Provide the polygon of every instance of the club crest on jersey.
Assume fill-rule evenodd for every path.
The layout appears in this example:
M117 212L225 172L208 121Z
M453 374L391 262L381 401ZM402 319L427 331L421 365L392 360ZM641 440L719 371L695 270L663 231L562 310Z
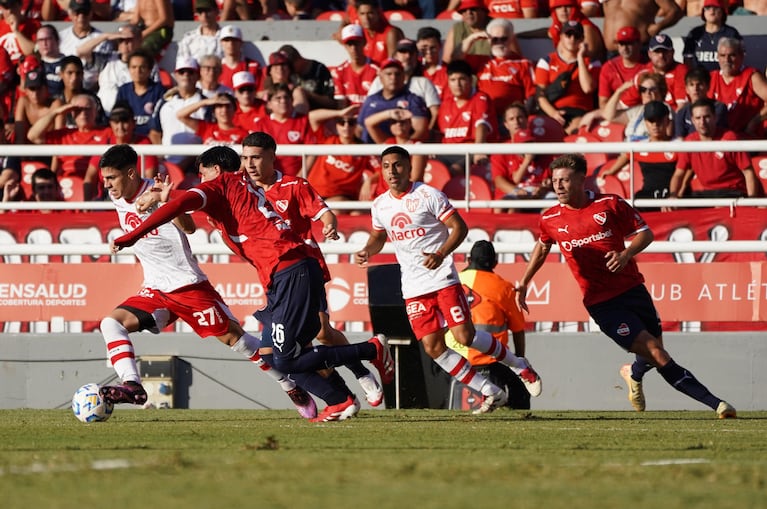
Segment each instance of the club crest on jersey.
M396 107L402 109L408 109L408 101L406 100L398 100L396 103Z
M289 142L292 143L297 143L300 139L300 134L298 131L290 130L292 131L288 131L287 136Z
M407 211L413 213L417 210L420 202L421 201L417 198L406 198L404 202L404 205Z
M288 206L288 201L286 200L278 200L274 203L276 207L279 212L283 213L287 210Z
M601 226L602 226L606 223L607 217L606 213L604 212L601 212L593 214L593 218L595 222Z
M627 323L622 323L616 328L616 333L621 336L628 336L630 333L630 329Z

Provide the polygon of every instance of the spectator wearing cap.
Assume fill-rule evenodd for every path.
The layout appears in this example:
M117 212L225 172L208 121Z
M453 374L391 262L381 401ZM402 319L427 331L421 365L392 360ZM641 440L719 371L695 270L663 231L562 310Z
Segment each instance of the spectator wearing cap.
M35 144L62 145L102 145L106 143L108 129L97 124L97 99L93 95L79 94L74 97L70 103L52 109L36 121L30 128L28 132L29 141ZM73 177L83 179L86 173L90 156L75 155L73 156L54 156L51 166L52 170L62 176ZM69 114L75 118L76 127L50 130L56 116Z
M262 75L262 70L260 64L256 61L246 56L243 51L243 42L242 33L239 27L232 25L226 25L221 29L220 34L221 46L223 54L222 61L222 70L220 78L220 82L227 87L233 88L233 77L237 72L247 71L255 78L260 79Z
M552 39L555 50L558 47L563 27L567 22L572 21L579 23L583 28L585 42L587 50L587 55L594 61L604 61L606 55L605 50L605 45L601 30L585 15L579 7L578 0L549 0L549 5L552 22L547 34Z
M674 111L687 102L684 79L688 69L686 65L674 60L674 49L671 37L666 34L658 34L650 39L648 46L648 53L649 61L644 65L644 69L638 73L638 76L645 72L663 74L666 80L667 95L663 98ZM640 103L636 87L631 87L620 99L626 104Z
M366 43L364 47L364 54L370 58L372 62L378 65L394 55L398 41L405 37L401 29L389 23L382 11L377 0L356 0L356 11L359 22L365 32Z
M2 0L0 3L0 45L7 51L11 61L15 64L26 55L33 54L35 47L35 37L37 32L41 25L39 20L28 18L22 8L21 0Z
M292 92L292 102L294 110L300 114L307 114L310 109L309 101L305 90L301 87L295 85L296 79L292 78L293 71L292 62L286 53L281 51L276 51L269 56L266 72L258 94L259 98L268 102L270 92L276 85L285 84Z
M148 51L152 54L161 55L167 46L173 38L173 30L175 21L173 7L170 0L136 0L136 5L130 23L137 26L143 27L142 32L142 48Z
M746 152L718 152L680 152L677 166L670 183L670 193L672 197L683 197L687 195L687 187L694 174L700 189L690 192L691 197L757 197L761 187L752 166L751 159ZM723 130L717 127L713 102L707 98L699 100L692 104L692 117L696 132L685 137L684 141L733 141L738 139L737 134L730 130Z
M120 86L130 82L131 76L128 67L128 57L136 50L141 48L141 31L139 27L129 24L125 24L120 26L115 33L105 34L112 42L117 44L117 52L112 54L108 62L104 65L99 74L99 89L97 94L105 110L110 111L116 100L117 90ZM153 58L151 76L153 80L159 81L159 69Z
M143 49L139 48L133 51L128 58L128 67L131 81L120 86L117 91L116 102L125 102L129 104L135 115L135 129L138 135L147 136L149 132L149 121L155 108L165 93L165 86L151 79L151 74L155 59Z
M718 59L720 69L711 73L711 87L709 93L710 97L725 104L728 110L727 123L729 128L738 134L754 138L761 138L764 133L763 123L767 116L767 109L764 104L767 99L767 80L764 74L752 67L744 65L745 47L742 40L727 38L720 38L718 45Z
M491 42L486 30L491 18L483 0L462 0L456 9L463 19L453 24L446 35L443 51L443 59L446 64L455 59L467 60L475 70L480 68L491 57ZM521 52L512 31L511 36L514 40L514 51L520 55Z
M409 110L412 115L411 121L414 129L413 139L422 140L428 139L429 111L422 98L409 90L405 81L405 74L403 65L399 60L391 58L383 62L379 75L382 86L380 91L368 96L363 103L359 113L358 123L362 128L361 139L367 143L374 142L367 130L365 122L368 117L381 111L395 109L395 108ZM380 130L389 138L392 134L390 128L391 121L379 123Z
M202 57L209 55L223 56L220 38L220 26L218 22L219 9L215 0L195 0L195 15L199 25L194 29L186 32L178 43L177 58L185 58L192 57L202 64Z
M736 28L726 24L727 12L723 0L704 0L700 14L704 23L691 29L684 39L683 59L685 64L690 68L701 66L710 72L719 69L717 54L718 41L724 37L742 40L742 36Z
M119 101L114 104L109 116L109 127L106 132L107 138L105 144L110 145L120 144L143 145L151 144L151 140L146 136L136 133L136 123L134 111L127 102ZM101 155L94 155L90 159L83 183L83 200L101 199L105 196L100 174L99 160ZM138 158L137 169L142 177L153 178L158 172L158 160L156 156L147 155Z
M603 32L606 36L606 44L608 52L613 52L620 49L617 38L613 39L612 35L617 33L623 27L632 26L638 33L640 44L644 44L652 37L664 31L675 24L683 17L684 13L675 0L610 0L601 4L604 12L603 21Z
M364 31L360 25L354 24L348 24L341 29L340 41L347 53L349 58L339 65L330 69L334 83L335 99L337 106L342 107L362 103L367 95L373 81L378 77L379 67L364 54L365 38Z
M49 93L43 69L39 67L26 71L22 84L23 94L18 97L15 108L14 117L14 140L16 144L28 144L27 132L32 124L50 111L53 106L53 99ZM63 126L63 119L59 119L59 127Z
M37 30L36 39L37 52L45 73L48 89L51 96L56 96L62 92L63 86L58 71L61 61L65 55L60 51L59 42L59 34L56 28L50 24L44 24Z
M665 77L658 73L643 73L638 76L636 87L633 82L624 83L611 97L601 111L604 120L625 125L624 133L625 141L643 141L647 139L648 135L644 119L644 105L652 101L663 101L667 93L667 88ZM637 89L641 104L622 109L620 98L624 96L625 91L633 87ZM669 127L669 135L673 134L673 120Z
M247 71L240 71L232 77L234 93L237 104L234 119L234 124L250 133L259 130L260 122L268 115L264 101L256 97L256 79Z
M493 107L497 114L501 114L510 103L521 102L531 105L535 99L536 89L534 78L534 65L528 60L515 51L512 41L514 32L512 22L507 19L500 18L492 21L486 26L493 56L478 72L478 88L489 96L493 102Z
M601 65L599 61L592 62L587 54L587 45L585 41L583 25L577 21L566 21L563 25L559 42L555 51L537 61L535 72L535 82L537 89L537 101L540 108L544 113L558 122L566 132L572 132L578 128L582 116L596 108L594 97L598 82Z
M202 143L207 145L216 144L224 144L231 145L240 144L249 133L246 129L236 125L234 120L237 103L233 96L225 93L221 93L213 97L205 98L201 101L187 106L177 112L177 118L196 133L200 138ZM201 109L213 110L213 121L200 120L192 116Z
M430 80L422 75L422 67L419 62L417 49L415 41L408 39L403 39L398 42L397 49L393 58L402 63L405 75L406 84L410 92L414 93L423 99L430 112L429 130L432 130L436 127L437 117L441 102L440 95L436 88ZM382 87L380 78L377 78L372 84L368 93L370 95L380 91Z
M204 98L196 86L199 76L199 64L194 58L177 59L174 74L176 85L172 93L168 93L157 105L150 120L150 131L149 136L154 144L172 145L187 144L200 144L200 139L193 130L177 119L177 112L188 105L199 102ZM184 171L195 172L193 156L170 156L166 158L171 162L180 166ZM203 120L203 112L197 111L195 118Z
M95 91L98 86L98 76L101 69L110 58L115 50L114 45L104 36L102 32L91 24L93 12L91 0L69 0L69 14L71 21L69 26L59 31L60 51L67 56L76 56L83 61L83 87L88 90ZM99 42L95 45L87 43L97 38Z
M285 44L279 48L279 51L285 53L292 63L293 73L291 77L294 86L299 86L305 91L309 104L310 110L322 108L336 108L336 103L334 97L335 93L333 79L329 69L326 65L316 60L303 57L293 45Z
M549 164L555 156L551 155L535 155L527 152L526 154L491 154L490 159L491 177L496 199L535 199L551 197L552 190L551 175ZM530 128L528 119L529 115L527 110L521 102L510 104L501 115L504 127L508 135L508 141L512 143L524 143L541 141L533 133Z
M440 31L433 27L427 26L419 28L416 38L416 47L417 49L423 76L430 80L435 87L442 100L447 89L447 79L446 66L442 60L442 40Z
M685 86L687 101L683 106L678 109L675 115L674 130L674 137L679 138L683 138L695 131L691 115L691 104L701 99L708 97L711 81L711 75L704 67L696 67L689 70L685 76ZM717 119L717 126L723 129L727 129L727 120L728 114L726 105L719 101L715 101L715 115Z
M524 357L526 353L525 320L522 312L517 304L515 285L493 272L499 261L492 242L481 240L474 243L469 254L467 267L458 274L461 283L464 288L471 311L471 318L478 330L484 330L491 334L494 339L508 348L510 331L516 357ZM511 369L494 358L457 342L449 332L446 338L447 345L466 358L477 371L508 393L509 397L505 406L516 409L530 409L530 395L524 385Z
M598 91L598 103L601 109L616 90L624 84L633 80L636 75L645 69L646 58L642 51L639 31L631 26L624 26L617 31L614 39L618 47L618 55L604 63L600 72ZM635 96L630 101L622 100L621 107L635 106L640 103L639 98Z
M642 176L643 186L633 195L637 198L670 198L670 182L677 165L678 154L673 152L653 152L637 151L634 155L634 160L639 166ZM671 140L673 113L668 104L661 100L652 100L643 105L642 118L647 136L640 142L661 142ZM628 154L621 154L610 167L601 172L601 176L613 175L621 171L630 161Z

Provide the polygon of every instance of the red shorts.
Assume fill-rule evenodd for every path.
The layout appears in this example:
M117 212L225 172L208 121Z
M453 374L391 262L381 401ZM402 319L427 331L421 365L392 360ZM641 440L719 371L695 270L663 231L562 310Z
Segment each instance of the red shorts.
M446 327L450 328L464 323L470 319L471 315L469 306L461 285L457 284L440 290L412 298L406 299L406 310L411 327L418 341L429 334L442 330Z
M230 319L235 319L220 295L208 281L186 286L168 293L149 288L144 288L136 295L125 300L119 307L135 308L150 314L158 309L167 309L170 314L169 323L179 319L190 325L196 334L203 338L223 336L228 332Z

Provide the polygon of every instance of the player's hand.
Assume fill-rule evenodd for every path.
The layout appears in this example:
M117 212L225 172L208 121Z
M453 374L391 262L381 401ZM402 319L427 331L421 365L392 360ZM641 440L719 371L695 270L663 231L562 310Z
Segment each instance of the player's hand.
M621 271L625 267L628 262L629 258L626 254L626 252L609 251L609 252L605 254L606 266L610 272L615 273Z
M112 240L111 244L111 249L115 252L119 251L119 249L132 246L136 243L138 239L133 237L133 233L128 233L117 238Z
M327 224L323 226L322 232L325 238L329 240L337 240L340 238L336 229L336 225L331 224Z
M115 254L122 249L122 248L116 245L115 245L114 241L110 241L110 245L109 248L111 252L111 253Z
M515 287L516 293L516 300L517 304L521 310L523 310L529 314L529 309L526 303L527 285L518 285Z
M421 252L425 259L424 260L423 266L430 270L434 270L441 266L445 256L438 252L432 253Z
M369 255L368 251L364 250L361 250L354 254L355 259L355 263L359 265L364 267L368 263L369 259Z

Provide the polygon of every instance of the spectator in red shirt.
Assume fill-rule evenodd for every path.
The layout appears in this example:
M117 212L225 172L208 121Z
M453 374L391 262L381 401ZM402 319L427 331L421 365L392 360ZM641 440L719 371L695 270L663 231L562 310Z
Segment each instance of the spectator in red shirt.
M642 72L659 73L665 77L667 86L667 95L663 98L675 111L687 101L684 78L688 70L687 65L674 61L674 49L671 37L666 34L658 34L650 39L648 53L649 61ZM636 89L631 89L621 98L628 103L636 102Z
M601 66L599 62L592 62L587 55L588 46L584 38L583 26L578 21L566 21L556 51L539 60L535 70L535 82L538 89L537 98L540 109L547 115L562 125L566 132L572 133L577 130L581 117L595 108L594 96Z
M608 100L617 89L625 83L632 80L640 72L644 70L646 61L643 56L641 49L640 32L632 26L626 26L619 29L614 38L618 46L618 56L610 59L602 66L599 79L598 95L600 108L604 107ZM638 97L634 97L629 100L622 100L619 107L627 107L636 105L641 102Z
M360 24L365 31L366 41L364 48L365 55L378 65L394 55L398 41L405 37L401 29L390 24L383 13L377 0L356 0L356 6L357 16Z
M335 101L341 107L362 103L367 95L374 80L378 77L379 69L364 52L365 38L364 31L360 25L350 24L344 27L341 32L341 42L350 58L339 65L330 69L334 81Z
M32 174L31 181L31 196L26 197L26 201L44 202L61 201L65 201L56 174L51 170L47 168L39 168ZM20 201L25 201L24 192L18 180L7 181L4 187L2 199L3 202ZM44 210L40 212L51 212L48 210Z
M80 94L74 97L70 103L52 109L31 126L28 135L30 142L37 144L83 145L88 144L105 144L107 137L106 129L96 124L97 103L92 95ZM86 172L90 156L55 156L51 168L62 176L73 176L83 178ZM64 115L71 112L74 116L76 127L48 130L57 115Z
M237 106L234 117L234 124L250 133L256 131L261 120L267 116L265 102L256 97L256 84L255 79L248 71L240 71L233 76L233 85Z
M547 155L519 154L494 154L490 156L491 172L496 199L535 199L551 197L552 191L550 171L548 165L554 157ZM534 142L536 139L528 128L528 115L527 111L522 103L512 103L503 114L503 123L509 134L509 142L514 143Z
M760 186L747 152L724 152L711 152L679 153L678 164L670 182L670 193L672 197L683 197L694 173L702 189L690 192L691 197L758 197ZM695 102L692 106L692 118L696 132L685 137L685 141L724 141L737 140L737 135L732 131L717 128L713 102L707 98Z
M442 136L442 143L475 143L480 144L489 142L498 137L497 132L496 115L490 98L483 92L474 90L473 83L473 73L469 64L462 60L453 60L447 67L449 93L451 97L440 105L438 114L437 125ZM465 156L462 154L455 157L441 157L451 168L451 173L458 174L464 173ZM487 165L489 156L483 154L474 154L472 163L476 165Z
M441 61L442 49L442 43L440 31L433 27L422 27L418 30L416 40L416 46L422 67L423 75L433 83L442 100L447 89L447 80L446 65Z
M767 99L767 80L763 74L753 67L744 65L745 50L743 41L732 38L720 38L718 45L718 57L720 70L711 72L711 86L708 96L725 104L728 110L728 127L737 134L756 138L760 138L764 131L762 123L767 116L767 109L764 104Z
M220 30L219 35L223 55L221 62L221 74L219 78L220 83L228 87L233 89L233 76L237 73L243 71L247 71L255 78L261 78L262 74L262 70L260 64L256 61L244 55L243 48L242 33L239 27L232 25L226 25Z
M569 21L573 21L579 23L583 27L584 39L588 49L588 55L593 60L603 61L606 55L604 41L601 30L579 9L578 0L549 0L549 6L552 20L552 24L548 31L548 35L552 40L555 48L558 48L563 26Z
M293 108L297 113L306 114L310 108L309 101L305 90L300 86L295 85L294 80L290 78L294 71L291 63L287 54L280 51L272 53L269 57L265 76L261 83L261 88L258 95L260 99L268 101L271 90L278 85L286 85L291 91Z
M29 19L22 11L21 0L1 0L0 5L0 44L6 51L15 65L24 55L30 55L34 52L35 40L37 31L41 25L39 20Z
M487 35L490 41L493 58L484 65L478 73L478 88L490 97L496 112L503 112L508 105L517 101L530 104L535 100L536 90L534 79L534 65L515 51L513 41L513 26L510 20L501 18L491 21L487 26Z
M201 139L203 144L239 144L250 132L234 124L234 115L237 103L230 94L221 93L211 98L207 98L181 109L177 113L177 118L194 131ZM200 109L208 107L212 108L214 121L210 122L193 118L192 115Z
M511 19L534 18L538 17L538 0L486 0L486 4L491 18L507 18Z

